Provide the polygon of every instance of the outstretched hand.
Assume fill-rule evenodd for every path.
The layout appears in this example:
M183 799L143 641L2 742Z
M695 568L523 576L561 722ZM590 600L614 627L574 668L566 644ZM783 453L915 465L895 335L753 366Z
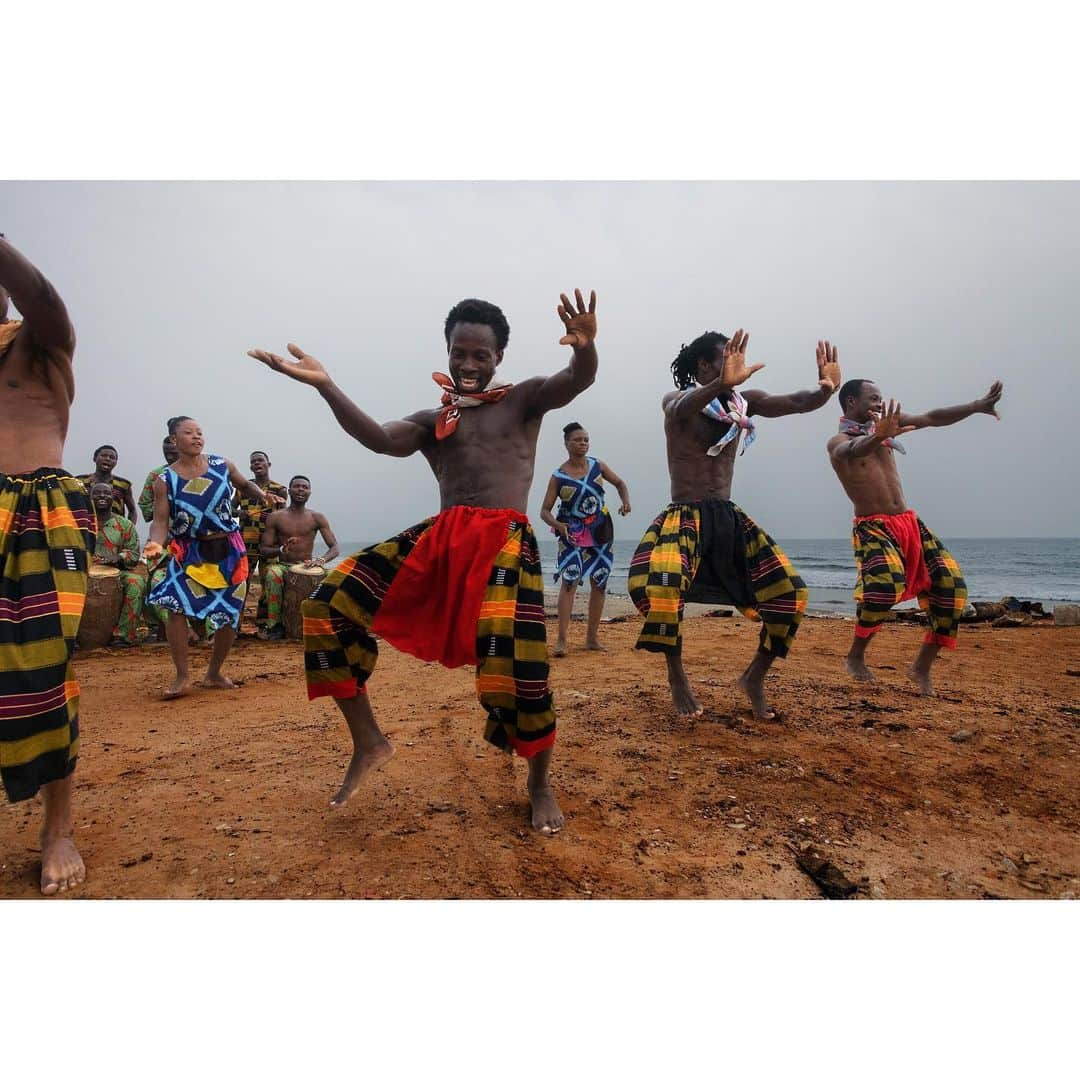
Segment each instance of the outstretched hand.
M318 360L307 354L297 345L290 343L287 348L296 360L291 360L264 350L249 350L248 355L258 360L275 371L285 374L298 381L317 387L329 384L330 376Z
M623 501L618 510L618 514L621 516L627 516L632 512L630 503L627 501Z
M557 309L560 318L564 324L566 332L559 340L559 344L572 346L576 350L584 349L594 342L597 334L597 327L595 315L596 303L596 291L591 291L588 309L586 310L582 294L579 289L575 289L577 310L565 294L560 294L561 302Z
M764 363L755 364L748 368L746 364L746 352L748 344L749 335L740 328L735 333L725 344L723 350L723 359L722 380L725 385L732 387L739 385L747 380L755 373L765 367Z
M911 425L900 426L901 404L890 399L889 405L882 416L875 421L874 436L880 439L893 438L916 430L915 426Z
M1003 384L1000 380L996 380L991 386L987 394L982 398L977 401L978 411L986 413L993 416L1000 421L1000 416L996 410L996 406L1002 395L1003 389Z
M835 393L840 387L842 380L840 368L837 358L838 350L827 341L818 341L816 359L818 370L818 385L823 389L827 389L831 393Z

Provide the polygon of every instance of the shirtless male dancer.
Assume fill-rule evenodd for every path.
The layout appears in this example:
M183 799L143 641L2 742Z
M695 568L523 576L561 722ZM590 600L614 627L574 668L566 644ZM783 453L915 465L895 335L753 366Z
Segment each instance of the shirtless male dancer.
M78 747L78 688L70 662L86 594L88 561L94 549L94 514L84 485L60 467L75 388L72 367L75 335L63 301L45 277L0 234L0 777L10 801L30 799L41 789L43 804L41 892L49 896L82 883L86 869L73 841L72 790ZM8 319L9 295L24 318L21 322Z
M306 508L311 492L311 482L306 476L298 475L291 479L288 488L290 504L287 508L270 512L265 521L259 550L264 561L274 559L266 565L264 588L267 614L264 635L266 640L282 640L286 634L282 620L285 578L287 566L300 564L305 567L322 566L339 555L339 546L325 515ZM316 534L320 534L328 547L323 556L315 557L313 551Z
M839 397L843 412L839 431L827 444L830 461L854 507L853 544L860 577L855 591L857 618L854 638L845 662L848 672L858 681L874 681L864 659L867 647L894 604L916 597L928 616L929 627L908 675L925 697L934 695L930 669L941 648L956 648L958 622L966 604L967 589L958 564L934 533L906 505L893 451L906 453L896 437L922 428L948 426L980 412L1000 418L995 409L1004 388L1000 381L994 382L984 397L967 404L935 409L920 415L903 414L900 404L891 400L886 408L880 389L867 379L853 379L843 385Z
M593 383L597 369L595 292L587 307L576 289L576 308L564 294L557 310L566 330L559 343L574 348L569 365L551 376L538 376L510 385L494 378L509 338L509 326L498 307L480 300L464 300L449 312L444 326L449 372L432 375L443 392L441 405L382 425L365 414L338 388L319 362L291 344L292 361L257 349L249 353L275 370L316 387L345 431L374 452L401 457L423 453L439 484L442 512L392 539L347 557L303 606L308 695L333 695L347 722L355 749L343 783L330 805L341 806L355 793L368 771L388 760L395 750L377 726L364 685L376 661L376 645L370 631L413 655L450 666L477 664L476 689L488 716L485 739L504 751L515 751L528 760L528 785L533 827L547 835L559 831L564 821L548 777L556 724L549 688L542 573L535 536L525 514L543 414L565 406Z
M733 389L765 365L746 366L747 335L740 328L731 339L714 331L702 335L681 351L671 367L677 389L662 400L672 501L649 526L630 563L629 592L645 619L636 648L664 653L673 700L678 715L701 715L703 711L691 688L681 660L683 607L686 601L730 604L742 611L759 613L762 623L758 651L736 683L748 696L755 719L777 719L765 701L764 678L775 658L786 656L805 610L808 590L777 543L730 499L737 445L745 434L744 449L754 440L753 416L778 417L817 410L829 400L841 381L836 348L823 341L817 345L818 388L781 395L748 389L743 395Z

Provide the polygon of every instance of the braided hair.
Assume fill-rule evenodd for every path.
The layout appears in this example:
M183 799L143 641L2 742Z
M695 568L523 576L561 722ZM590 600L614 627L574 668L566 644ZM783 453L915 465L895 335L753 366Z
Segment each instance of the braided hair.
M670 366L675 386L680 390L688 389L696 380L699 361L711 358L717 346L723 346L730 339L720 332L709 331L696 338L688 345L684 345Z

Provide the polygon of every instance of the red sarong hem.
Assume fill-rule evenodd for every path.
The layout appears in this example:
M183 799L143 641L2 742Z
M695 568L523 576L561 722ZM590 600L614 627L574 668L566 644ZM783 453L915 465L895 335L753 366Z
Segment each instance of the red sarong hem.
M366 692L366 686L360 686L355 678L351 678L344 680L313 684L309 683L307 687L308 700L312 701L320 697L328 696L337 699L350 699Z

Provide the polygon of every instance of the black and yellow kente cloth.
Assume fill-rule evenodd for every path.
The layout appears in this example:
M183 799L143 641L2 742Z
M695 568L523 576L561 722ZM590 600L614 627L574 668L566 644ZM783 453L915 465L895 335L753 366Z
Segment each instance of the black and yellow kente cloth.
M260 541L266 518L271 509L245 495L240 495L235 506L240 525L241 533L250 563L253 567L255 561L260 559ZM269 494L276 495L288 501L288 487L271 479L264 490ZM254 478L249 478L252 483L257 483Z
M715 499L683 504L670 504L648 527L631 560L628 585L631 597L645 620L635 648L668 653L681 652L684 603L689 602L730 604L745 614L761 617L760 649L778 657L786 657L805 611L809 590L778 544L732 501Z
M440 522L455 521L478 508L456 506L387 540L345 558L302 606L308 699L324 696L347 698L363 691L377 661L377 646L372 629L404 651L453 666L463 662L476 663L476 689L481 704L488 715L484 738L499 749L529 757L552 746L555 739L555 714L548 679L549 671L543 601L543 576L535 535L525 516L506 517L483 583L475 624L475 653L449 642L472 632L458 622L459 605L437 590L434 599L445 604L440 626L433 629L422 613L416 613L414 633L398 615L394 637L376 619L386 594L422 538ZM468 526L448 530L451 542L457 531L457 568L469 562ZM436 654L438 642L445 639L452 660ZM443 586L454 590L449 580Z
M43 468L29 474L0 475L0 779L11 802L32 798L42 785L64 778L74 770L78 751L78 687L70 662L85 600L89 554L95 549L95 517L83 483L61 469Z

